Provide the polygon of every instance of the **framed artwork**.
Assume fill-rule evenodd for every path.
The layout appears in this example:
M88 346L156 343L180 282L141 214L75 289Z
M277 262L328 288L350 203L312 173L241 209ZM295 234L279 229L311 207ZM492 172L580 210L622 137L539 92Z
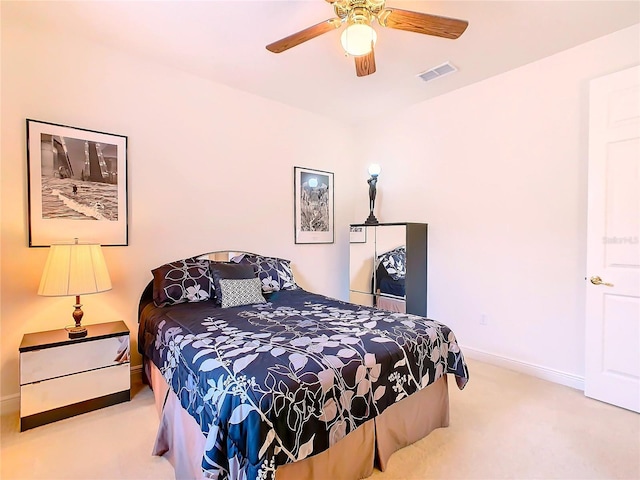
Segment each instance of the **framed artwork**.
M334 173L300 167L294 167L295 244L320 243L334 243Z
M42 247L61 242L68 242L77 237L81 243L97 243L107 246L128 246L127 152L127 136L118 135L27 119L27 158L28 180L29 247Z
M361 225L359 226L355 226L351 225L350 228L350 243L366 243L366 227Z

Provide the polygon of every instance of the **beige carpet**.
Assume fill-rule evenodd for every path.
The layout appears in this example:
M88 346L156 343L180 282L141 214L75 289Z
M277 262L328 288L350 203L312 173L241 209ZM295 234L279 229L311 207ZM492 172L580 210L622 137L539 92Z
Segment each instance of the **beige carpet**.
M375 471L370 480L432 479L640 479L640 415L586 398L580 391L475 361L469 361L471 380L462 393L450 381L451 423L449 428L436 430L428 437L394 454L385 473ZM18 431L18 414L3 415L1 427L0 474L1 479L173 479L173 471L166 459L150 456L158 421L152 395L147 387L136 386L133 401L20 433Z

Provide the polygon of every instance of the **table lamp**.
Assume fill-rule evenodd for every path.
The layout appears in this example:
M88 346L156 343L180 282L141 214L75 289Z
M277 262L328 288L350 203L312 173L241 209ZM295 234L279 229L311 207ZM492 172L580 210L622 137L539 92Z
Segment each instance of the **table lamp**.
M365 222L366 225L378 225L379 223L377 219L374 214L375 201L377 189L377 180L381 170L380 166L377 164L371 164L368 170L371 177L366 181L369 185L369 201L370 213L368 217Z
M87 329L81 325L83 314L80 302L80 295L97 293L110 290L112 286L100 244L79 244L76 238L74 244L55 244L51 245L37 294L45 296L76 296L76 305L72 315L75 322L74 326L64 327L68 332L70 338L80 338L87 335Z

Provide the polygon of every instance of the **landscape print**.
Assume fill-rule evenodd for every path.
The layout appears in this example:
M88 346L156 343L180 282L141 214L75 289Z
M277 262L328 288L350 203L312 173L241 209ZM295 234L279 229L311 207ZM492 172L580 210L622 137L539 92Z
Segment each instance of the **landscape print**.
M64 218L81 220L118 221L118 166L116 145L42 133L41 138L42 210L42 219Z
M301 174L302 186L300 202L301 214L301 227L303 231L310 231L329 232L329 176L306 172Z
M299 167L294 167L295 224L295 243L333 243L334 237L333 173Z
M65 243L77 240L82 243L96 243L107 246L128 246L127 150L127 136L108 133L27 119L27 147L29 207L29 247L45 247L55 243Z

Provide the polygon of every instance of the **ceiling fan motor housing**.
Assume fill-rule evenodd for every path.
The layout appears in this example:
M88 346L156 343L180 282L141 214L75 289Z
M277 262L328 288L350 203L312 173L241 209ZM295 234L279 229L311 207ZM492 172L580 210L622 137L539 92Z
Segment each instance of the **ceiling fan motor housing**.
M343 20L347 19L349 23L365 23L370 24L372 18L380 13L385 8L385 0L339 0L333 3L334 9L336 16Z

